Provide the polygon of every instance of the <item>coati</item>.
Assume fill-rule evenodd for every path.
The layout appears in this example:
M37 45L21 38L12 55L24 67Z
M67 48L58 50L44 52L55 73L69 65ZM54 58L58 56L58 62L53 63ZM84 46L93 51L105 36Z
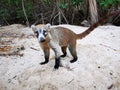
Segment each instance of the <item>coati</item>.
M76 61L77 61L78 57L77 58L76 45L76 41L77 39L81 39L83 38L92 32L96 27L105 23L106 19L110 16L117 14L119 14L120 12L120 10L117 11L113 12L112 12L106 15L100 20L91 26L85 31L83 33L77 34L76 34L72 31L66 28L62 27L54 27L52 28L50 24L42 25L32 25L31 27L33 30L44 52L45 61L43 62L41 62L41 64L45 64L49 62L50 48L52 48L55 53L55 64L54 68L57 69L59 68L60 64L60 57L65 57L67 55L66 48L67 50L67 46L70 52L73 57L73 58L70 62L72 63ZM63 53L63 55L60 55L60 48L59 48L60 46Z

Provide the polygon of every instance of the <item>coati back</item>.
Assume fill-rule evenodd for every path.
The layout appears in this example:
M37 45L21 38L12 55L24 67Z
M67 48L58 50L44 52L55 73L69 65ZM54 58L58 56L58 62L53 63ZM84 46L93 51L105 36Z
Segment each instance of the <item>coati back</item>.
M106 15L100 20L96 23L94 24L85 31L83 33L77 34L76 34L72 31L66 28L62 27L51 27L51 25L50 24L42 25L41 27L32 25L33 26L31 26L36 35L41 46L44 52L45 60L44 62L41 62L41 64L45 64L49 62L50 48L52 48L55 53L55 64L54 68L57 69L59 68L60 64L60 57L65 57L67 55L66 48L67 50L67 46L70 52L73 57L73 58L70 62L72 63L76 61L77 61L78 57L77 58L76 45L76 41L77 39L81 39L83 38L92 32L94 29L95 28L100 25L104 24L107 18L115 14L119 14L120 12L120 10L117 11L113 12ZM60 48L59 48L60 46L63 53L63 55L60 54Z

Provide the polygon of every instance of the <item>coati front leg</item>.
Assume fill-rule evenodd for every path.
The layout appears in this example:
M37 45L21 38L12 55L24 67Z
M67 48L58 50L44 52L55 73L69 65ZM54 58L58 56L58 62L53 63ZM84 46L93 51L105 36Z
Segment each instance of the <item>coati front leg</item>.
M58 48L52 48L55 53L55 64L54 68L57 69L59 68L60 64L60 54Z
M55 53L55 64L54 68L57 69L59 68L60 64L60 50L59 45L54 42L55 41L50 41L50 45L52 49Z
M76 61L77 61L78 57L77 56L76 47L76 43L72 43L74 44L69 44L69 46L68 47L70 52L73 57L73 58L74 59L69 62L73 63Z
M67 50L67 46L63 46L65 47L61 47L61 49L63 53L64 54L60 56L62 57L65 57L67 55L66 48Z
M49 62L50 50L50 48L44 48L43 52L44 50L44 53L45 61L40 63L41 65L45 64Z

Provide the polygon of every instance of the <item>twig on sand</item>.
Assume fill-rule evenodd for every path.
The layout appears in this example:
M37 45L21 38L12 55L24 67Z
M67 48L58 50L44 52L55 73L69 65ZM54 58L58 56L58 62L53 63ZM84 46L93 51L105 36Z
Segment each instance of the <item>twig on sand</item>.
M25 54L21 53L23 54L17 53L10 53L6 54L0 54L0 56L12 56L16 55L21 57Z
M30 48L34 50L39 51L38 49L31 47Z
M68 84L69 84L75 79L73 79L69 81Z
M117 50L109 46L102 44L99 45L106 47L115 51L117 51Z

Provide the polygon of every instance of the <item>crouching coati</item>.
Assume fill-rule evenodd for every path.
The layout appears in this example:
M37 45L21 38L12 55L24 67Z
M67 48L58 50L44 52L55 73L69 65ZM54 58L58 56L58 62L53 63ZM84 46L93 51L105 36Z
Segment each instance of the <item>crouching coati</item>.
M41 62L41 64L45 64L48 63L49 59L50 52L50 48L52 48L55 53L55 64L54 68L57 69L59 68L60 64L60 57L65 57L67 53L67 51L66 53L67 46L70 52L73 57L73 58L70 62L72 63L76 61L77 61L78 57L77 58L76 45L76 41L77 39L81 39L83 38L92 32L96 27L105 23L106 19L110 16L115 14L119 14L120 13L120 9L119 11L117 11L110 13L106 15L100 20L96 23L91 26L85 31L83 33L77 34L76 34L72 31L66 28L62 27L51 27L51 25L50 24L42 25L36 25L38 26L32 25L31 27L33 30L44 52L45 60L44 62ZM63 53L63 55L60 55L60 50L59 48L60 46Z

